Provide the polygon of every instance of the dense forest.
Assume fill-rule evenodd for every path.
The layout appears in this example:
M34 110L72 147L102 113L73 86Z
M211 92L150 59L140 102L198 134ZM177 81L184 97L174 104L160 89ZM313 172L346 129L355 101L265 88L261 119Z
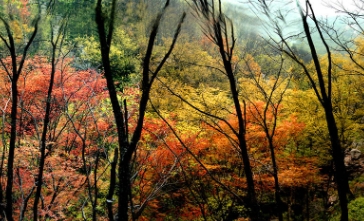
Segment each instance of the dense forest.
M363 0L353 0L349 3L331 2L323 9L309 0L295 1L161 0L0 0L0 212L0 220L102 220L127 221L168 220L179 221L196 220L211 221L250 220L254 221L277 220L364 220L364 47Z

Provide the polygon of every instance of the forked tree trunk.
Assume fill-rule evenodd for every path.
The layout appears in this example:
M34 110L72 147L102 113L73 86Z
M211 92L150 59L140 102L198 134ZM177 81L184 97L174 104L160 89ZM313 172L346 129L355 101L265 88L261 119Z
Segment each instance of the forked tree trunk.
M230 91L234 104L234 106L238 120L238 130L236 134L239 144L240 153L242 158L248 188L247 195L248 201L246 205L251 208L250 217L253 220L259 220L259 209L257 201L253 176L246 141L246 124L244 111L242 109L242 105L239 99L239 92L237 88L237 82L233 67L232 60L235 47L235 43L234 28L232 23L222 12L221 0L216 3L213 1L203 1L201 0L194 3L196 7L195 10L198 15L202 18L207 30L205 34L218 48L224 68L230 87Z
M117 128L119 151L118 178L119 185L118 202L118 211L117 215L118 219L128 221L129 203L132 199L131 193L130 172L130 163L132 156L135 152L141 136L145 112L149 98L149 94L153 83L157 75L170 55L178 38L185 15L183 14L176 30L172 43L154 72L150 70L150 63L154 45L162 16L169 5L170 0L167 0L161 13L158 14L153 24L146 52L143 63L142 82L141 90L142 92L141 99L139 103L139 114L136 127L129 143L129 137L126 101L123 103L124 113L117 97L117 92L115 88L109 53L113 35L115 15L116 5L116 0L112 1L110 13L108 18L105 17L105 12L103 11L102 0L98 0L96 8L96 21L98 30L104 74L106 80L115 120ZM115 186L110 186L108 199L111 200ZM109 218L114 219L111 214L112 210L111 201L108 205L109 211ZM110 185L115 185L114 178L112 174Z

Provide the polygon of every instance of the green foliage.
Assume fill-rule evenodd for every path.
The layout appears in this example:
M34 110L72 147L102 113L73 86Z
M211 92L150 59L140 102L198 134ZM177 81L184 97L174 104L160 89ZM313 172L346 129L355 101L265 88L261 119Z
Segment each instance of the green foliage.
M95 22L93 22L95 14L95 1L91 0L58 0L52 5L53 15L57 17L68 17L69 21L68 24L68 28L66 34L72 41L79 37L88 36L97 36L96 30L96 26Z
M349 212L349 219L352 221L360 221L364 219L364 197L360 197L350 202L348 206Z
M138 47L136 43L127 35L125 31L121 29L116 29L113 38L115 43L111 46L110 53L111 67L114 75L115 81L120 84L135 83L138 81L138 74L140 66L140 61L138 53ZM78 46L76 59L73 65L80 69L86 69L90 68L102 70L101 59L101 55L98 43L98 41L95 37L91 36L89 37L85 37L75 38Z
M364 197L359 197L353 200L348 204L349 218L350 221L360 221L364 219ZM339 214L336 210L335 213L335 215L329 220L334 221L339 221L340 219L340 212Z

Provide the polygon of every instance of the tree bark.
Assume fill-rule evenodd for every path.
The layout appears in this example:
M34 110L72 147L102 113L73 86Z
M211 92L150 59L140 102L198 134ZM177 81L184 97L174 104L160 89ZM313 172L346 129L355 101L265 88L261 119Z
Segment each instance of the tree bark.
M272 164L273 169L273 173L275 188L275 198L277 210L276 212L278 216L279 221L283 221L283 217L282 213L283 213L282 205L282 201L280 192L281 192L279 183L278 172L278 167L276 161L274 146L272 138L268 135L267 140L268 138Z
M351 194L348 182L348 178L346 168L344 162L344 157L339 138L338 131L331 104L329 103L324 107L327 125L329 132L330 137L332 154L334 163L334 167L335 181L337 186L340 206L341 210L341 221L348 221L348 208L347 204L348 204L347 194Z
M227 77L229 82L231 95L234 103L234 106L238 120L238 130L236 134L239 144L240 152L244 166L244 170L247 182L248 190L247 196L248 200L247 205L251 208L250 218L253 220L259 220L259 210L257 202L253 176L245 137L246 131L246 123L245 121L241 103L239 99L239 92L237 86L236 76L232 67L232 59L234 51L235 41L234 30L232 22L222 13L222 8L220 0L216 3L213 1L209 2L200 0L201 1L195 1L194 5L196 6L195 10L199 16L203 19L206 27L204 31L206 36L218 47L225 71Z
M110 59L109 55L114 26L116 0L113 0L111 6L110 18L106 19L102 7L102 0L98 0L95 10L96 12L96 21L98 30L104 74L106 80L115 120L117 128L119 151L118 178L119 183L118 204L118 209L117 220L128 220L128 207L131 200L130 165L131 158L136 149L141 136L145 112L149 98L149 94L153 83L156 77L171 53L176 42L181 29L181 25L184 20L185 15L184 13L178 25L172 42L167 53L165 55L153 73L150 69L150 63L152 55L154 43L157 35L161 19L162 16L171 1L167 0L161 13L158 14L156 19L153 23L153 25L149 39L147 50L143 63L142 84L141 88L142 94L139 104L139 114L136 127L132 135L131 142L129 142L128 121L127 117L122 111L121 106L118 100L110 63ZM110 186L109 193L111 194L116 186ZM124 102L125 113L127 112L126 101ZM112 216L109 208L109 218ZM112 198L109 194L108 199ZM110 183L113 185L114 181Z

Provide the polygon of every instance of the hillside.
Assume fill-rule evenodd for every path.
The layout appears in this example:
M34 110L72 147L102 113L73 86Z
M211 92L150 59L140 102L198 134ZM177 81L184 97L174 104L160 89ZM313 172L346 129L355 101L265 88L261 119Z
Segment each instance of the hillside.
M181 220L250 220L254 221L277 220L364 220L363 206L364 146L363 64L364 39L362 33L362 15L356 10L325 16L307 0L302 12L292 4L285 4L274 1L242 1L90 0L16 0L0 2L0 108L1 112L0 185L0 220Z

